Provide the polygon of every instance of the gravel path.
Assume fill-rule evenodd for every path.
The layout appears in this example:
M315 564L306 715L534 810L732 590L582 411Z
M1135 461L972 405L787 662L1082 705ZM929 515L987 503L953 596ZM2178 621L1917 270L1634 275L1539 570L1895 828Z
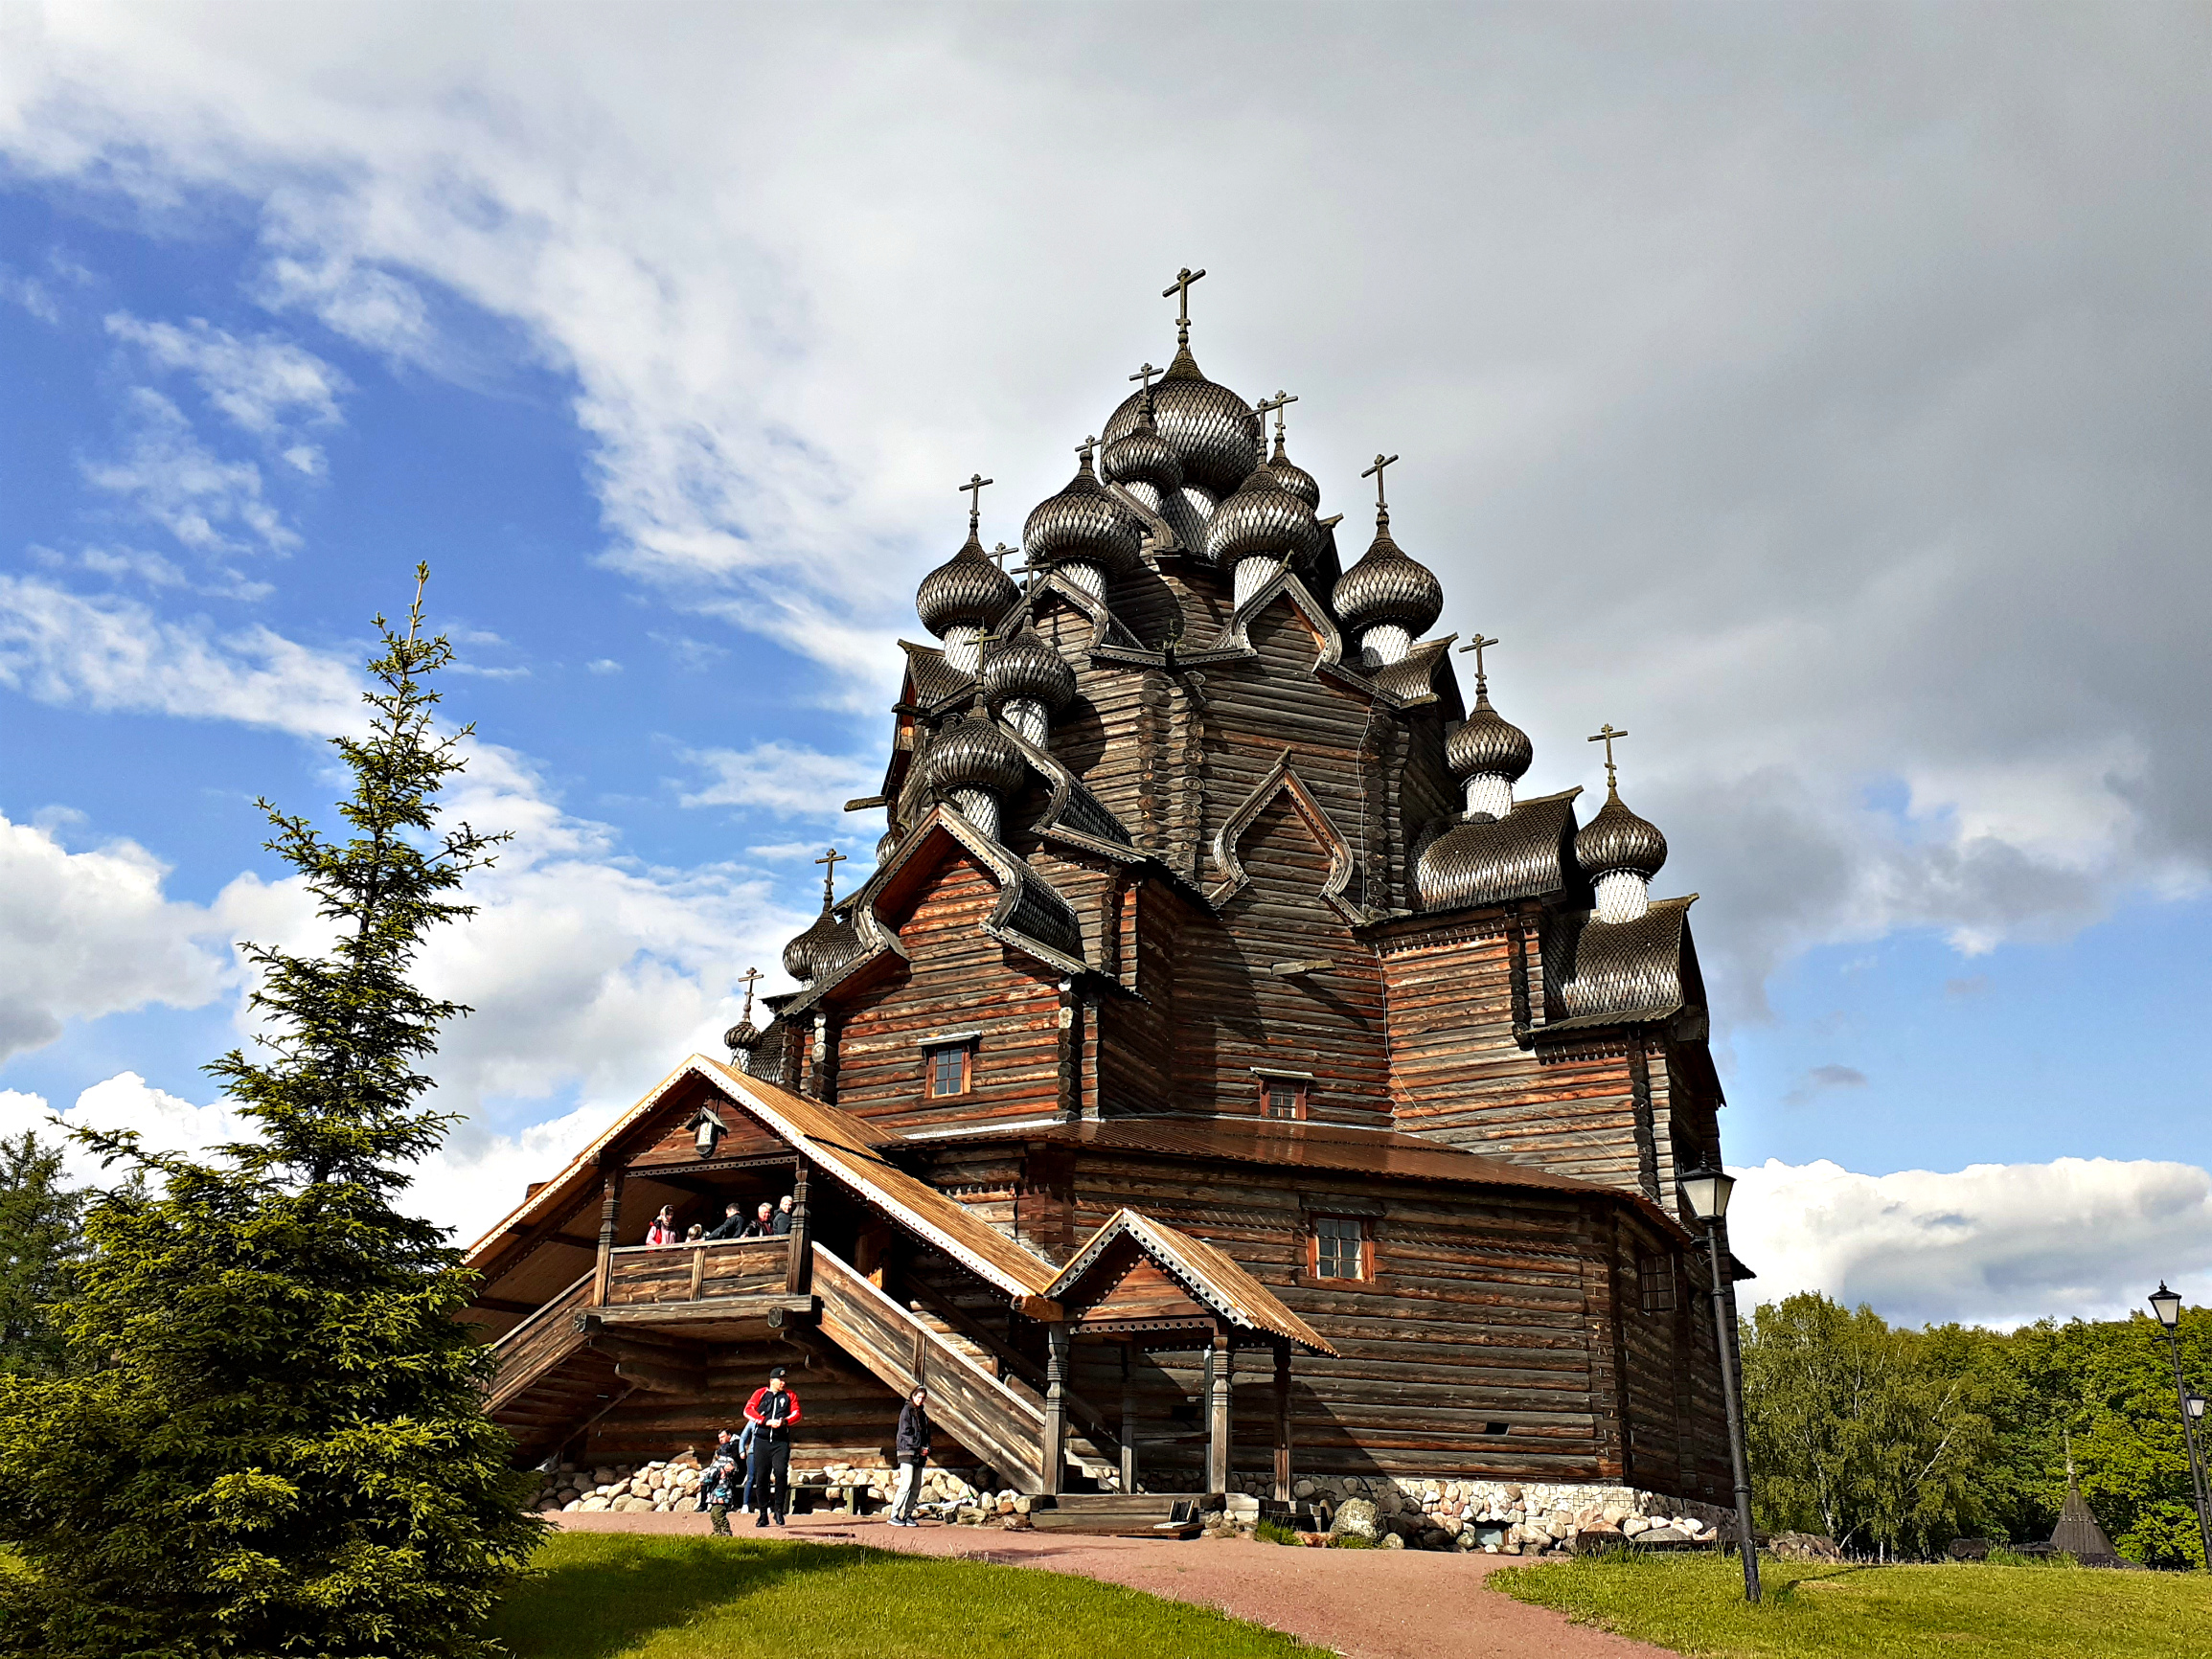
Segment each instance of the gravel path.
M1484 1577L1514 1558L1453 1553L1306 1550L1241 1541L1096 1538L924 1524L919 1529L893 1529L878 1518L821 1514L795 1516L780 1536L859 1543L906 1553L946 1556L1076 1574L1220 1609L1358 1659L1678 1659L1666 1650L1573 1625L1562 1616L1486 1590ZM566 1530L704 1534L709 1521L703 1513L570 1513L551 1517ZM758 1536L749 1517L731 1517L743 1535Z

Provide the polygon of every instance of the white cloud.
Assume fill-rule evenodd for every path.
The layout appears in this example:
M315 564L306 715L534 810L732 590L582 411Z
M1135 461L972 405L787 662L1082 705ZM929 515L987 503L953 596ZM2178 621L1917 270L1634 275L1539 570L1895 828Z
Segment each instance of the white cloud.
M132 388L127 400L131 420L127 452L118 459L83 464L83 475L95 487L127 500L138 512L168 529L183 545L202 554L248 551L256 541L265 551L284 552L299 545L299 539L263 497L260 468L251 462L223 460L200 443L176 404L149 388ZM234 531L249 532L253 541L241 539Z
M712 782L679 796L684 807L733 806L763 809L780 816L836 817L842 813L844 801L869 793L879 771L879 763L863 757L832 756L777 740L760 743L741 751L725 749L687 752L683 758L711 775Z
M0 1058L53 1041L68 1022L157 1004L186 1008L202 1005L219 993L226 961L203 940L209 918L196 906L171 901L163 894L164 867L140 846L122 840L93 851L70 852L48 828L16 824L0 815Z
M2064 1158L2042 1164L1975 1165L1951 1172L1908 1170L1879 1176L1855 1173L1825 1160L1793 1167L1775 1161L1742 1170L1729 1216L1732 1247L1760 1277L1739 1291L1746 1307L1801 1290L1817 1289L1850 1306L1865 1302L1892 1320L1914 1324L1953 1320L2008 1326L2047 1316L2114 1318L2134 1307L2160 1278L2201 1300L2212 1295L2212 1173L2194 1166L2166 1162Z
M198 318L182 327L116 311L104 319L109 335L141 346L155 366L191 373L211 404L241 428L262 436L273 435L294 420L326 425L340 421L339 398L352 387L340 370L295 344L271 336L243 340ZM311 473L318 467L291 463Z
M108 711L151 712L181 717L228 719L318 737L350 728L361 719L355 670L339 656L314 651L259 625L219 636L203 621L165 622L136 601L83 598L37 579L0 576L0 685L46 702Z
M4 262L0 262L0 300L17 306L37 319L51 325L59 322L59 308L46 286L35 278L20 272Z
M148 1084L140 1075L126 1071L83 1089L71 1106L56 1114L43 1097L17 1091L0 1091L0 1134L11 1137L30 1130L51 1145L65 1133L51 1122L57 1114L69 1129L138 1130L148 1150L202 1158L217 1147L251 1137L251 1125L220 1102L197 1105ZM128 1176L127 1167L119 1164L103 1170L98 1155L71 1141L64 1148L64 1175L74 1184L110 1185Z

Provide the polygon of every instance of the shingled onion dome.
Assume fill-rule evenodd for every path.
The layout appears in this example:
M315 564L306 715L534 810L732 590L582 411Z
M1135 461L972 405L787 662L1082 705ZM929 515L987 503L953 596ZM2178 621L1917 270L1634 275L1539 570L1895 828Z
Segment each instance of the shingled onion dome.
M924 782L937 794L950 800L959 811L992 840L998 839L1001 824L1001 802L1022 786L1029 775L1027 763L999 727L979 709L942 731L924 757Z
M728 1028L723 1034L724 1045L731 1053L740 1070L751 1073L753 1056L763 1040L764 1034L760 1028L747 1017Z
M782 959L786 973L802 984L810 984L831 974L858 951L858 941L849 918L840 918L826 899L823 911L810 926L786 944Z
M1309 567L1321 549L1323 534L1311 505L1288 491L1265 465L1251 467L1238 490L1221 503L1207 528L1205 554L1220 569L1233 573L1234 603L1241 607L1286 566Z
M1232 391L1204 377L1185 343L1149 396L1153 424L1180 464L1184 484L1198 486L1217 499L1236 490L1252 468L1263 440L1260 419L1247 402ZM1141 391L1126 399L1108 420L1104 435L1108 444L1139 427L1149 397Z
M1149 399L1141 407L1137 423L1129 430L1105 443L1100 454L1100 466L1105 478L1122 487L1152 511L1159 512L1171 492L1177 491L1185 480L1180 457L1158 432Z
M1446 758L1448 768L1463 786L1467 813L1474 818L1504 819L1514 808L1514 785L1533 763L1533 746L1527 734L1498 715L1489 700L1486 689L1478 689L1475 708L1446 740Z
M1025 523L1023 541L1033 562L1058 569L1094 598L1103 599L1107 580L1135 567L1142 543L1141 528L1131 515L1106 491L1093 470L1091 442L1085 441L1078 472L1061 491L1036 506Z
M1442 586L1433 573L1401 550L1391 536L1388 510L1379 510L1375 538L1366 554L1337 581L1332 601L1342 623L1359 636L1363 659L1370 666L1382 666L1403 661L1414 639L1436 624L1443 607Z
M1076 675L1063 657L1026 625L1009 641L992 650L983 661L979 677L985 702L1034 745L1041 747L1048 741L1050 721L1076 694Z
M930 571L923 580L917 591L917 610L925 628L945 642L946 661L968 673L976 671L976 640L979 633L997 625L1021 598L1018 586L986 553L980 543L973 513L967 540L949 560Z
M1273 453L1266 465L1283 488L1317 511L1320 502L1320 487L1312 476L1288 458L1283 431L1279 428L1275 436Z
M1595 886L1597 919L1615 923L1637 920L1649 909L1649 884L1667 859L1667 843L1657 828L1626 807L1609 779L1608 800L1597 815L1578 832L1574 844L1577 862Z

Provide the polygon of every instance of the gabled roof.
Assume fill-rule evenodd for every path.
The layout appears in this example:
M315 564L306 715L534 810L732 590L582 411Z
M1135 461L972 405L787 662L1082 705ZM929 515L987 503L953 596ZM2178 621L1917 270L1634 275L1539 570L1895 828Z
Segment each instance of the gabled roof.
M1098 1271L1124 1242L1174 1279L1193 1299L1239 1328L1287 1339L1311 1353L1336 1355L1334 1348L1259 1281L1215 1246L1126 1207L1105 1222L1043 1293L1071 1312L1101 1300L1120 1274Z
M1014 1298L1038 1296L1055 1276L1056 1269L956 1202L885 1160L880 1148L902 1141L835 1107L795 1094L695 1053L519 1208L489 1231L467 1253L467 1265L480 1268L498 1255L498 1246L534 1222L559 1214L582 1188L598 1179L598 1156L653 1112L676 1086L695 1079L756 1120L805 1157L909 1231Z
M901 640L900 645L907 659L907 683L912 703L920 709L932 710L971 694L975 689L975 677L949 663L941 648Z

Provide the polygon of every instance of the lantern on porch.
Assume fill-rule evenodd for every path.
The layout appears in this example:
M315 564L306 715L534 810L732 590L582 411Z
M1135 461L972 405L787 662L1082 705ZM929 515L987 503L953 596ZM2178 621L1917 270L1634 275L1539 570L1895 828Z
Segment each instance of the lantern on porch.
M702 1106L689 1126L695 1130L695 1145L697 1155L703 1159L714 1155L720 1138L726 1131L727 1126L711 1107Z

